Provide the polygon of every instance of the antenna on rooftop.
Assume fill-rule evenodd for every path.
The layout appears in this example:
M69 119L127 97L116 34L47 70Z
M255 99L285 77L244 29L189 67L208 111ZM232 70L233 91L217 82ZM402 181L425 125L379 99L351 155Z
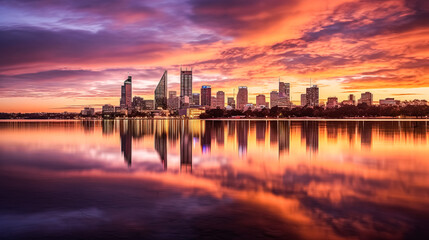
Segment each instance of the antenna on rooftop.
M311 84L311 80L312 80L310 77L310 88L312 86Z

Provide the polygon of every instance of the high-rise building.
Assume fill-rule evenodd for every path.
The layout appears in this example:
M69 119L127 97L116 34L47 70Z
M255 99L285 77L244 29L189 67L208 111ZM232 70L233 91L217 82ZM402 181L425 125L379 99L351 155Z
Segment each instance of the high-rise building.
M200 94L198 93L193 93L192 96L192 103L193 103L192 105L196 106L200 105Z
M259 108L262 106L268 108L268 102L266 102L266 100L265 95L259 94L261 95L256 96L256 107Z
M350 94L348 98L348 100L352 102L353 105L355 105L356 99L355 101L355 96L352 94Z
M211 103L210 108L217 108L217 103L216 96L211 96Z
M227 100L227 105L231 107L233 109L235 109L235 104L236 106L235 102L234 97L228 97Z
M187 96L190 100L192 97L192 69L190 70L184 69L186 70L182 70L182 67L180 70L180 95L181 99L185 99L183 97Z
M201 89L201 105L204 106L211 106L211 86L204 85Z
M123 108L131 109L132 105L132 78L131 76L127 76L129 77L124 81L124 85L121 86L121 93L120 106Z
M225 93L222 91L218 91L216 94L216 107L223 108L225 107Z
M307 103L306 94L301 94L301 106L305 106Z
M373 94L369 92L366 92L361 94L361 97L358 102L359 104L361 103L365 103L369 106L371 106L373 103Z
M271 108L278 106L279 93L276 91L272 91L270 94L270 104Z
M153 110L154 108L154 100L144 100L144 109L147 110Z
M102 106L102 112L103 114L107 114L114 113L115 110L113 105L107 104L106 104Z
M177 97L177 92L175 91L169 91L168 106L169 109L176 110L180 108L180 103L178 95Z
M336 97L329 97L328 96L327 103L326 107L329 108L334 108L338 106L338 98Z
M237 95L237 108L239 109L243 109L246 104L248 104L248 90L246 86L239 86L238 92Z
M285 98L286 100L286 102L290 102L290 83L279 82L279 98Z
M318 106L319 104L319 89L316 84L311 87L306 89L306 105L311 106Z
M134 98L133 96L132 106L133 110L142 110L144 107L144 99L142 97L136 96Z
M163 109L167 109L167 71L165 71L158 84L156 88L154 93L155 95L154 100L155 98L155 109L161 108Z
M168 97L169 96L168 98L172 98L177 96L177 91L170 91L167 93L169 93Z

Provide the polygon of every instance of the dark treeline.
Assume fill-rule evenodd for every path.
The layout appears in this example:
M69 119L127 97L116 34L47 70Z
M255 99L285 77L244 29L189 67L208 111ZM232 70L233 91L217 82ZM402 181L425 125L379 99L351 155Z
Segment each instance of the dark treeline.
M80 115L77 113L0 113L0 119L73 119Z
M334 118L372 117L396 117L400 116L417 117L425 117L429 115L429 106L422 106L408 105L403 107L389 106L369 106L365 104L359 104L358 106L348 105L336 108L329 108L325 109L321 107L316 107L312 108L306 107L297 107L292 109L275 107L270 109L252 110L243 111L239 110L210 109L199 117L203 119L212 118L228 118L236 116L240 116L248 118L263 118L268 117L272 118L307 117Z

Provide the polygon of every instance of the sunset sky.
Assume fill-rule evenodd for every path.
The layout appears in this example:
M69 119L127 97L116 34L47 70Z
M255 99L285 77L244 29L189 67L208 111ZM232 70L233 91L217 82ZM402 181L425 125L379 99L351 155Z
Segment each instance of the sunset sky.
M194 82L193 92L200 92L201 85L212 85L212 94L222 89L230 97L239 85L249 86L249 102L255 102L255 95L264 94L268 97L271 90L278 90L278 78L291 84L292 99L297 105L310 80L319 85L321 101L325 102L327 97L336 96L343 101L351 92L359 98L361 92L373 91L375 101L387 97L399 99L429 99L429 0L360 1L352 0L225 0L153 1L131 0L116 1L94 0L39 0L0 0L0 112L48 112L77 111L88 105L97 108L107 103L119 106L120 86L129 74L133 76L133 95L153 100L153 92L164 70L168 70L169 90L179 90L179 66L193 68Z

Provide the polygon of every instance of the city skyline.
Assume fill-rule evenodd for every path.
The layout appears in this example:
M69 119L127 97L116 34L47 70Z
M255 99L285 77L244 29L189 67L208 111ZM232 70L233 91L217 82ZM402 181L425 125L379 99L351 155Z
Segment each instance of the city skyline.
M272 1L260 3L255 2L223 1L210 2L193 0L184 2L170 1L118 1L109 3L91 0L84 3L76 1L53 2L49 1L32 2L4 1L0 3L2 18L0 22L0 50L6 57L0 63L0 112L50 112L77 111L88 105L97 107L119 101L117 87L128 73L133 76L133 95L150 98L164 70L169 71L168 89L180 92L180 66L187 66L193 69L193 91L206 84L230 97L237 86L247 85L250 100L263 93L268 101L271 90L276 89L278 78L291 84L291 99L297 105L300 101L300 94L304 93L310 79L321 88L320 99L324 102L330 97L335 96L345 100L350 93L373 92L377 94L375 100L393 97L398 100L429 99L428 47L427 38L429 3L425 1L385 1L381 2L343 1ZM222 9L229 9L224 15L220 14Z

